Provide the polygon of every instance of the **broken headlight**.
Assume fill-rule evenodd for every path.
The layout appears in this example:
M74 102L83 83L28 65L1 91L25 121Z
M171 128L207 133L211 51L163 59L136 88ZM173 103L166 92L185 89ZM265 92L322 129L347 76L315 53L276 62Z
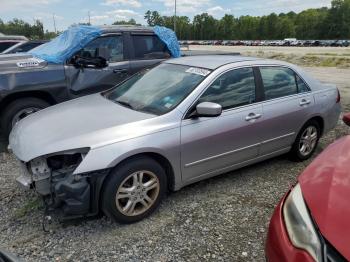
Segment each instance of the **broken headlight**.
M84 149L71 150L45 156L34 159L28 163L28 167L31 172L33 176L34 181L48 178L52 174L62 174L66 173L73 172L82 161L89 150L89 148L82 148Z

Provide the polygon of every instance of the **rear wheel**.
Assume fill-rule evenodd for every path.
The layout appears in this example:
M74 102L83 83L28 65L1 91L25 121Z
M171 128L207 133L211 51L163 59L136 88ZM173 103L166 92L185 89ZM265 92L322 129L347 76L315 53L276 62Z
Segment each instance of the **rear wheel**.
M27 116L47 107L51 105L43 100L32 97L29 98L24 98L18 99L12 102L5 108L4 112L1 117L1 129L2 129L6 139L7 139L12 129L16 123Z
M321 133L321 130L319 125L317 121L311 120L303 126L297 137L295 142L291 151L291 155L293 159L299 161L303 161L308 159L312 156L315 151L319 141Z
M146 157L139 157L121 164L121 165L117 167L107 179L103 188L102 203L102 208L105 214L117 222L122 223L131 223L139 221L153 213L159 205L166 191L167 185L167 178L164 169L153 159Z

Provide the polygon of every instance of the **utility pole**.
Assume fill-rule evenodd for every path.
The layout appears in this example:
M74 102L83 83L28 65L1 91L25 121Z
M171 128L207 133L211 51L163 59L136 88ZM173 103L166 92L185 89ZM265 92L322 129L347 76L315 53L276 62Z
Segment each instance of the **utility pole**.
M177 9L177 0L175 0L175 5L174 20L174 31L176 34L176 19L177 13L176 15Z
M55 15L53 12L53 18L54 30L57 35L56 23L55 19Z

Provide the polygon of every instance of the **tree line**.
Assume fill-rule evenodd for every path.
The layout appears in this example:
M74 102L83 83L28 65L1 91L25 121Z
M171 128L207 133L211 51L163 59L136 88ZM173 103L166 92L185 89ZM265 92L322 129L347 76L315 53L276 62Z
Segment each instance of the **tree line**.
M333 0L330 8L325 7L316 9L308 9L299 13L292 12L276 14L274 13L264 16L249 16L249 15L237 17L231 14L226 14L220 19L216 19L207 13L203 13L195 16L192 21L186 16L180 16L176 17L176 32L179 39L189 40L275 40L289 38L295 38L303 40L317 39L321 40L326 39L350 39L350 0ZM159 25L174 28L174 16L162 16L158 11L146 11L144 18L149 26Z
M333 0L330 8L326 7L315 9L308 9L299 13L292 12L276 14L274 13L264 16L249 16L249 15L237 17L231 14L225 14L220 20L207 13L197 14L192 20L186 16L176 16L176 32L179 39L188 40L273 40L288 38L295 38L303 40L326 39L350 39L350 0ZM44 31L43 23L36 19L32 25L19 19L15 19L5 23L0 18L0 32L4 34L17 35L23 35L31 39L50 39L58 35L54 32ZM174 16L162 16L159 12L150 10L145 13L144 19L149 26L161 25L174 29ZM117 21L112 24L137 24L133 18L128 21Z
M40 39L50 39L58 35L54 32L49 32L48 30L44 31L43 23L39 20L35 20L33 24L30 24L20 19L14 18L13 20L5 23L1 18L0 21L0 33L7 35L15 35L26 36L27 38L35 40Z

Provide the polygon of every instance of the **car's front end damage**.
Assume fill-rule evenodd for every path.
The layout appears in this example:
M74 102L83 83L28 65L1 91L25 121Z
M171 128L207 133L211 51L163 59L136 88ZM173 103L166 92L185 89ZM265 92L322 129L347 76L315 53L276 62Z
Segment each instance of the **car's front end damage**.
M22 187L34 190L44 198L46 206L51 210L59 211L61 218L67 219L84 216L94 216L100 211L99 205L100 193L103 183L111 168L115 166L114 160L124 154L128 147L119 146L119 141L129 141L135 137L147 134L154 129L139 128L144 125L138 122L154 119L153 115L138 112L114 103L106 99L100 94L95 94L63 103L47 108L29 116L18 122L14 127L9 138L10 149L19 161L23 169L23 174L17 180ZM152 127L159 128L159 124L153 124ZM130 130L137 130L131 134ZM115 146L111 149L110 144Z
M17 182L22 188L35 190L39 195L43 197L45 203L50 210L60 211L61 218L70 218L82 216L96 215L98 212L98 198L100 189L104 179L108 172L108 169L80 174L74 174L74 172L89 151L89 148L81 148L83 149L71 150L55 154L51 154L44 156L38 157L28 162L20 161L23 172L21 176L17 178Z

